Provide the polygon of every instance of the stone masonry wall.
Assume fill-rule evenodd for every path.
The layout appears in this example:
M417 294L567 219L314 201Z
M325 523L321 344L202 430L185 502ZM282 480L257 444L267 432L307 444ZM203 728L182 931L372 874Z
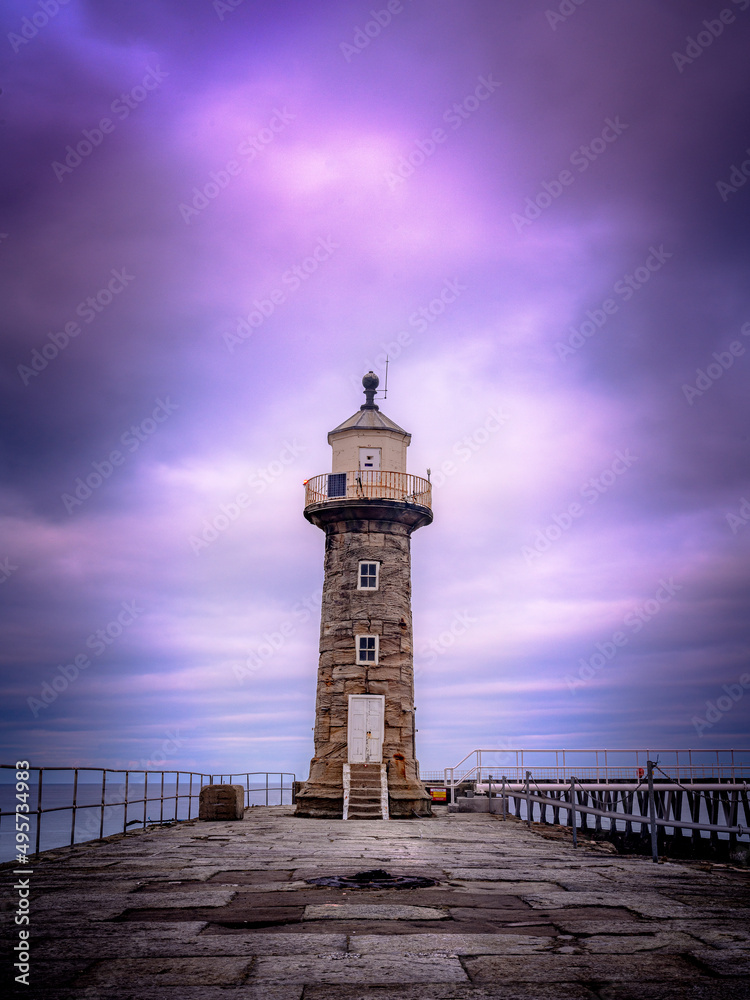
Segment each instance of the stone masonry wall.
M320 651L316 703L315 756L311 764L310 780L297 803L311 797L342 797L341 768L347 757L348 696L352 694L377 694L385 696L383 760L388 766L388 779L393 815L399 815L399 800L403 800L403 813L408 816L426 796L417 775L414 741L414 707L409 526L395 519L330 521L326 526L325 576L321 616ZM358 633L379 635L378 664L357 665L355 639ZM380 562L379 588L374 591L357 589L359 561Z

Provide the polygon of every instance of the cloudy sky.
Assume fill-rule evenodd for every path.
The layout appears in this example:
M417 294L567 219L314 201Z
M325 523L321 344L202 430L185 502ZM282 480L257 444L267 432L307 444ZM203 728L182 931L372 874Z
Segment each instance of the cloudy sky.
M2 472L3 760L52 764L289 770L306 777L311 747L324 535L304 520L302 481L331 467L326 433L360 407L362 373L391 359L386 413L412 433L409 470L434 479L434 523L413 536L413 574L418 754L424 771L453 763L475 747L731 747L746 744L750 711L750 487L748 469L750 122L747 74L750 0L712 4L691 0L516 0L226 0L6 1L2 16L4 145L0 252L3 261Z

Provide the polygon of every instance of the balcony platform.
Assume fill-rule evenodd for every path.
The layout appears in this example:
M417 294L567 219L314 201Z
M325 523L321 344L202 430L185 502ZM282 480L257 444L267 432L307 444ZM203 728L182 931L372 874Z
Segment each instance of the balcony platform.
M614 854L611 846L582 843L576 851L558 828L560 839L549 840L520 823L484 814L451 814L437 806L435 818L409 822L294 819L291 806L249 808L241 822L190 822L41 854L28 866L31 883L31 985L25 996L58 1000L155 1000L303 1000L652 1000L728 1000L748 996L750 891L746 871L701 863L652 863L650 859ZM440 880L434 887L408 890L344 890L306 884L306 879L386 868L391 874L422 875ZM0 931L9 957L19 929L7 919ZM6 898L10 907L14 877L5 870Z
M334 521L400 521L412 530L432 522L431 497L431 482L409 474L372 470L322 474L305 482L305 502L304 517L321 528Z

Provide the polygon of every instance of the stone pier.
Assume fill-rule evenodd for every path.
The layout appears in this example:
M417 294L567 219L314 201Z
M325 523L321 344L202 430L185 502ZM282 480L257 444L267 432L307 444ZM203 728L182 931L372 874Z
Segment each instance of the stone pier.
M53 1000L228 1000L612 1000L739 1000L750 997L750 881L747 870L706 863L664 863L612 853L612 847L547 840L518 822L484 814L451 814L436 806L437 817L405 823L293 818L292 807L257 807L235 822L191 822L43 854L28 866L31 889L31 986L17 988L18 995ZM307 884L307 879L373 869L436 878L435 887L406 890L342 890ZM5 865L2 934L6 967L18 938L13 922L15 865Z

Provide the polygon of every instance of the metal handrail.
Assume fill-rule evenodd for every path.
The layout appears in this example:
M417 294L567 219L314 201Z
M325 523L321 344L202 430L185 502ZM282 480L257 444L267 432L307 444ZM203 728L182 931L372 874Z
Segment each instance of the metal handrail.
M508 778L514 773L520 781L528 767L533 766L537 775L550 778L567 779L573 773L584 780L602 779L607 780L636 778L644 774L649 759L662 759L661 766L671 777L689 779L709 776L719 778L741 779L750 777L750 749L662 749L658 750L589 748L566 750L544 748L534 749L482 749L471 750L454 766L444 768L444 782L454 800L456 785L473 780L481 780L483 774L497 773L501 768ZM542 755L549 760L555 759L554 765L530 760L530 755ZM504 754L505 760L486 763L487 755ZM582 763L580 759L583 754L594 758L592 763ZM461 767L475 757L473 766ZM620 760L629 755L631 759L628 763ZM611 763L612 757L620 759L618 763ZM663 761L664 757L674 758L671 762Z
M291 793L296 776L293 772L245 772L220 775L176 770L154 771L143 769L116 769L89 767L29 767L24 770L38 774L38 781L26 783L36 792L37 808L24 810L23 817L36 817L34 855L40 852L43 815L67 811L71 812L70 840L55 847L104 839L105 810L123 807L122 834L129 832L128 828L136 825L140 828L164 823L164 802L174 803L174 817L165 822L183 822L193 818L193 800L198 799L201 787L213 784L233 784L236 777L244 779L246 805L250 805L249 799L252 793L264 794L266 807L269 803L269 792L278 791L282 805L285 791ZM48 772L67 772L71 775L72 803L60 806L43 806L43 789L68 784L64 782L45 783L44 778ZM101 774L101 795L98 800L83 804L79 800L81 774ZM142 776L143 795L135 797L131 794L133 775ZM142 818L128 820L128 807L143 804ZM159 819L150 820L148 803L159 803ZM16 806L11 809L0 809L0 827L4 818L16 817ZM263 775L265 782L260 788L251 789L249 778ZM98 816L88 813L84 823L77 822L78 813L83 810L99 810ZM187 817L178 819L179 801L187 799ZM165 792L165 775L174 776L174 791ZM108 775L124 775L118 786L107 785ZM149 779L158 779L159 793L149 794ZM181 776L188 778L187 791L180 791ZM0 771L19 769L14 765L0 764ZM278 776L279 785L269 784L269 775ZM85 782L95 788L98 782ZM81 837L82 832L91 835ZM292 779L285 784L286 777Z
M405 473L381 470L357 470L346 472L346 486L344 495L329 496L329 476L334 474L322 474L305 481L305 507L317 503L350 499L387 499L398 500L431 508L431 482L420 477Z
M505 819L507 798L525 802L527 824L532 825L534 804L540 806L540 822L547 822L547 807L553 808L553 823L557 823L560 811L568 812L573 836L573 847L577 845L576 814L585 814L610 820L610 831L615 831L617 822L634 823L650 830L652 861L658 862L658 829L687 830L697 833L721 834L736 838L750 836L747 782L730 780L719 783L692 783L685 785L678 781L671 781L654 760L648 760L646 776L627 785L615 783L587 783L572 775L569 782L552 783L538 782L530 771L526 771L524 782L509 782L505 775L493 785L503 800L502 812ZM682 819L682 802L678 811L673 804L674 815L669 817L669 798L680 791L697 796L700 804L704 793L713 792L726 799L727 793L734 792L733 802L722 802L726 823L710 822L711 811L706 794L709 822ZM641 797L640 808L647 804L648 812L617 811L615 798L615 809L602 808L603 803L589 805L579 799L581 793L595 803L594 790L611 793L618 791L631 792L629 808ZM744 804L744 825L737 822L737 809ZM488 812L492 812L492 782L489 782ZM654 770L660 770L665 777L655 782ZM559 798L545 793L559 791ZM664 795L668 804L664 809ZM531 789L532 780L536 790ZM657 796L661 804L657 807Z

